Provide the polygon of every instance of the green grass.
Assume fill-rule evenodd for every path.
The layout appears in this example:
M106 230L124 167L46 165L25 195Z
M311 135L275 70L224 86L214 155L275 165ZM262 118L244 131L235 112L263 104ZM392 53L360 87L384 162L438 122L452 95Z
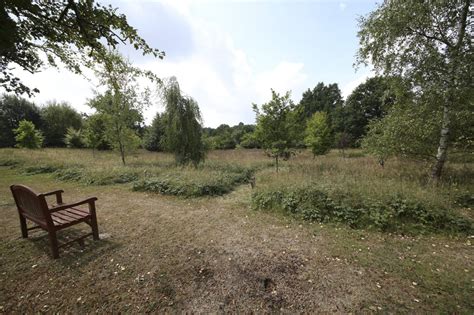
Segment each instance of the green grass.
M281 211L304 219L321 222L341 222L357 228L374 228L385 231L402 231L408 233L441 232L472 233L472 205L474 186L474 174L471 160L456 153L452 163L447 163L443 180L438 185L428 182L429 163L397 159L388 160L383 169L374 160L359 150L349 150L344 158L336 150L325 156L314 158L308 152L302 151L294 158L281 164L280 172L276 173L271 159L265 156L261 150L210 151L206 160L196 168L175 166L171 154L142 151L127 157L127 165L123 166L117 154L109 151L92 154L90 150L56 149L45 149L32 151L23 149L1 149L0 154L0 165L18 169L26 175L47 174L62 181L73 181L86 185L104 185L129 184L132 190L149 192L186 197L215 196L226 194L255 176L257 185L252 194L253 208L274 211Z

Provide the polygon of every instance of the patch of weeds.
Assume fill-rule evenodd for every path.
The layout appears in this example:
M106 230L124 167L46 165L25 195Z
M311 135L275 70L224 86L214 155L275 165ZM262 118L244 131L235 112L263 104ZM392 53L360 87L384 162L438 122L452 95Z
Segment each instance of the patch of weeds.
M59 180L80 182L89 185L105 185L120 184L127 183L135 181L139 178L137 172L124 171L120 170L88 170L81 168L68 168L66 169L61 169L54 172L54 176Z
M2 159L0 159L0 166L8 167L13 168L18 166L22 164L23 164L23 162L18 160L19 159L4 158Z
M95 172L93 173L89 173L84 176L81 181L87 184L100 185L122 184L132 182L138 180L139 177L137 173L133 172L122 172L124 173L116 172Z
M80 181L83 179L84 175L84 170L79 168L67 168L63 169L55 170L54 175L57 179L67 181Z
M238 172L209 170L204 168L199 170L181 169L177 169L170 173L164 175L135 182L133 186L133 191L146 191L159 193L167 195L173 195L187 197L212 196L222 195L231 192L236 185L244 183L248 181L252 173L245 171Z
M471 194L468 193L458 196L455 202L458 205L462 207L470 208L474 207L474 194Z
M35 166L29 166L24 168L24 173L27 175L44 174L53 173L61 169L59 166L49 165L39 165Z
M407 200L401 196L396 195L386 201L376 200L370 200L355 201L343 195L333 198L326 192L310 185L296 188L286 187L279 189L257 189L252 195L252 204L255 209L280 210L285 213L295 215L305 220L321 222L339 222L344 223L354 228L372 228L384 231L401 231L409 233L435 232L440 230L448 232L469 234L474 232L473 223L469 220L456 215L446 209L442 209L417 202Z

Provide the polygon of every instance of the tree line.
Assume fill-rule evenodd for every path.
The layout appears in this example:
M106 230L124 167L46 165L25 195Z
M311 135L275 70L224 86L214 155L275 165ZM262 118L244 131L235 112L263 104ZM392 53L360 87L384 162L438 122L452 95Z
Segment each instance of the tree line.
M383 1L369 14L359 19L359 48L355 65L371 65L378 75L360 86L344 101L336 84L319 84L311 90L306 91L298 104L293 104L288 93L280 95L273 91L271 100L260 106L254 104L257 126L221 126L216 129L202 130L202 122L197 103L191 98L182 94L177 83L172 80L165 84L152 73L135 68L115 52L118 45L127 43L144 53L163 59L164 52L150 47L128 23L126 17L111 6L103 6L93 1L67 1L57 2L32 0L0 2L0 21L5 32L0 32L1 47L0 52L0 85L8 92L32 94L39 92L27 86L12 73L12 64L32 73L39 72L45 62L56 67L59 61L73 72L80 73L84 67L93 68L107 92L97 94L90 104L101 118L91 118L84 130L105 130L105 139L111 147L118 150L124 164L126 152L140 145L140 137L144 138L145 147L173 151L177 161L198 163L204 156L205 148L261 147L278 162L280 158L287 159L294 154L296 148L309 147L315 155L323 154L331 147L361 146L377 156L382 165L389 156L400 156L422 158L433 162L431 177L436 180L440 178L450 149L472 153L474 134L473 126L474 88L472 73L474 64L472 9L472 0L419 2L415 1ZM68 125L67 134L55 133L55 128L65 131L57 120L48 121L48 110L35 111L24 106L30 120L9 120L8 111L2 111L2 144L12 145L14 141L30 146L44 141L45 145L76 145L79 134L78 126ZM158 85L166 105L165 115L156 117L152 126L145 132L142 123L142 109L149 102L150 90L135 89L138 76L146 76ZM100 143L99 133L83 131L88 143ZM101 121L104 128L96 127L88 127L94 120ZM70 112L65 105L60 107L64 116Z

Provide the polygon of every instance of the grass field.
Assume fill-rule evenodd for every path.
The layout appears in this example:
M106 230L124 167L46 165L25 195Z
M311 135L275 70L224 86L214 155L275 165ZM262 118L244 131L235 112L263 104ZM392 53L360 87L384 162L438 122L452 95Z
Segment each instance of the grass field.
M280 173L275 173L270 159L257 150L213 151L199 169L174 167L171 155L159 153L140 152L129 158L127 166L122 166L118 156L111 152L97 152L95 157L87 150L49 149L34 151L3 148L0 152L0 205L3 214L0 220L0 312L142 312L167 311L217 312L221 311L348 312L429 312L472 313L474 309L473 241L472 228L473 161L468 157L453 157L442 182L436 186L427 181L427 165L419 162L390 159L383 169L360 151L350 151L347 159L334 152L315 160L305 151L283 164ZM67 202L93 195L99 198L97 207L101 241L87 241L84 250L76 245L61 251L61 259L51 260L45 232L32 232L29 240L21 239L18 219L9 188L11 183L23 183L41 192L63 187ZM404 215L394 218L376 217L378 209L388 209ZM82 231L79 227L66 230L59 236L64 240ZM331 202L331 207L312 211L311 207L322 200ZM348 216L345 211L365 211L366 207L372 216ZM429 221L437 218L450 220L439 229ZM305 198L314 192L323 194L324 199ZM256 188L252 190L247 182L255 175ZM412 214L422 214L424 221L415 220ZM344 220L357 220L353 225Z

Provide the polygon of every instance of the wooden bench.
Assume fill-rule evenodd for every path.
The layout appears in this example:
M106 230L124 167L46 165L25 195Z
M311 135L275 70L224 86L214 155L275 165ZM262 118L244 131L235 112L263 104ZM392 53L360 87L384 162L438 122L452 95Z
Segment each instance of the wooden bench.
M62 199L63 190L58 190L46 193L38 194L28 187L23 185L14 185L10 186L19 214L22 237L27 239L29 230L40 228L48 232L53 258L59 258L59 248L70 244L77 241L83 247L83 239L92 235L94 240L98 240L99 236L95 205L96 197L92 197L75 203L65 204ZM58 231L82 222L87 223L92 229L92 233L87 234L63 244L58 244L57 235ZM53 195L56 195L56 205L49 207L45 197ZM35 226L28 228L26 220L30 220L36 224ZM78 206L88 204L88 210L78 208Z

